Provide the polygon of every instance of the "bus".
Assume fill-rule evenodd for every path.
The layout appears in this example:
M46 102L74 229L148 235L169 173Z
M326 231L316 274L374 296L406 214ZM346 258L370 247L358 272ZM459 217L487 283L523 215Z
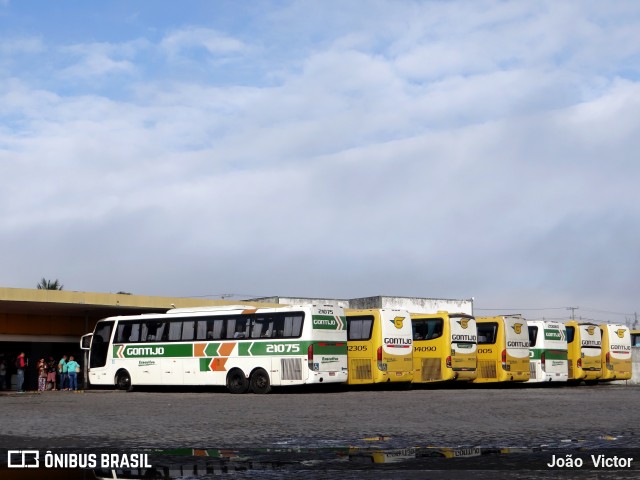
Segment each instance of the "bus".
M476 317L477 329L477 353L478 365L476 378L472 383L505 382L526 382L530 379L528 323L521 315L503 315L491 317Z
M405 310L385 309L345 309L348 334L348 384L353 385L370 384L392 382L411 382L413 377L412 343L412 326L409 314Z
M589 323L580 323L573 320L565 323L566 329L568 348L568 377L569 381L579 382L584 380L588 384L598 380L602 373L601 349L602 351L602 335L600 330L597 325Z
M631 339L631 343L632 347L640 347L640 330L632 330L630 331Z
M568 378L568 350L565 325L559 322L540 320L528 320L530 368L530 376L529 383L554 382L566 382Z
M598 381L625 380L631 379L632 374L631 341L630 331L627 326L620 324L603 324L599 326L602 333L602 349L601 353L602 365L602 375Z
M197 385L226 386L231 393L267 393L275 386L347 382L347 348L346 321L343 308L331 305L317 305L264 308L241 305L172 309L165 313L110 317L99 321L92 334L82 337L81 348L89 350L88 377L91 385L114 385L119 389L130 390L137 385Z
M475 317L466 314L441 311L435 314L411 314L411 318L413 334L413 366L414 370L413 383L426 383L457 380L458 381L469 381L476 378L477 353L477 331Z

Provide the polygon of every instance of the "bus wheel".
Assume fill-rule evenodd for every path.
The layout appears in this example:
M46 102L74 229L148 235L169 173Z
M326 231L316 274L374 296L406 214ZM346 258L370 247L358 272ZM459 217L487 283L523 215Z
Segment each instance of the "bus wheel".
M246 393L249 389L249 381L241 370L236 368L230 371L227 376L227 387L230 392L234 394L239 394Z
M132 386L130 374L125 370L121 370L123 371L118 372L116 379L116 384L118 389L121 390L127 391L129 392L133 390L133 386Z
M253 393L258 394L264 394L268 393L271 389L271 387L268 373L264 369L259 368L254 371L251 375L250 380L250 388Z

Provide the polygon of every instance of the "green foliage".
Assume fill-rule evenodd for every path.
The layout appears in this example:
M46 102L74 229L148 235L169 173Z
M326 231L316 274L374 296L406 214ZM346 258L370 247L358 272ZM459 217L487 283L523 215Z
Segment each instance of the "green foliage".
M48 290L63 290L63 286L59 281L58 279L54 280L55 281L47 280L47 279L43 277L39 283L37 285L37 289Z

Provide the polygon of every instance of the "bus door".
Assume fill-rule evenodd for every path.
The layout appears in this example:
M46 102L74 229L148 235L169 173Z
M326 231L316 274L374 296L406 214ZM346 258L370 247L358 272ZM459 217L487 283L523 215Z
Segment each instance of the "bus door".
M459 380L472 380L476 378L477 358L477 325L474 317L465 315L451 315L448 317L450 330L450 356L445 357L445 363L446 367L451 368L454 374L454 379Z
M373 382L374 368L378 368L374 363L376 356L376 351L372 337L374 323L379 320L379 312L373 310L372 313L347 315L348 355L348 384L365 384Z
M111 381L111 378L107 379L108 371L106 367L112 356L109 351L109 347L114 324L114 321L100 321L96 326L95 331L91 339L89 354L89 378L91 382L100 383L100 381Z

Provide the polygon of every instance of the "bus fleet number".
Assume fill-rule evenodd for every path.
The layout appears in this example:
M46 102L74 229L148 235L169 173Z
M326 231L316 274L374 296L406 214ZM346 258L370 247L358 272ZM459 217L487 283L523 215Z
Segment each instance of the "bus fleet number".
M365 345L358 345L354 346L348 346L348 351L367 351L367 346Z
M300 353L300 346L297 344L270 344L266 346L266 353Z

